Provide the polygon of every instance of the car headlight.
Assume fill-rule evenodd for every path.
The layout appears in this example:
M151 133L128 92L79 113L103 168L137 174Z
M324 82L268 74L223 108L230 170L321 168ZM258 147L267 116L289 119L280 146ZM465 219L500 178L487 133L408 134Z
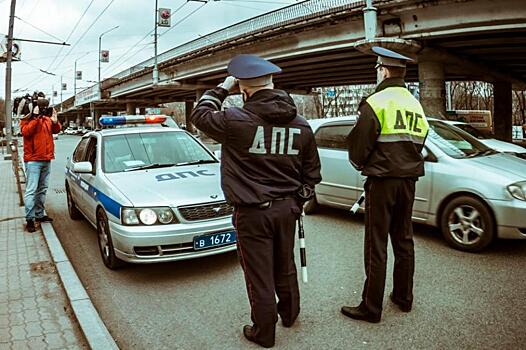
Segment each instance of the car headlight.
M152 225L156 223L157 221L157 214L152 209L146 208L147 209L142 209L139 213L139 217L142 223L146 224L147 225Z
M520 200L526 201L526 181L522 181L522 182L515 183L508 186L507 187L508 190L512 197L513 197Z
M158 207L156 208L123 208L121 218L123 225L153 225L168 224L179 223L173 212L169 207Z

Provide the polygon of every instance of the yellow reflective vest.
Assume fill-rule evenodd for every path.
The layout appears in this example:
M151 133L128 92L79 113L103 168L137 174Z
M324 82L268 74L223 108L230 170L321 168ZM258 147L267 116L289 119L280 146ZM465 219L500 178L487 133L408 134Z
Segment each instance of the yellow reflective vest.
M398 78L390 78L383 81L377 88L376 92L364 100L361 104L359 110L360 115L356 125L351 132L348 139L349 149L349 159L356 168L362 171L362 175L379 177L416 178L424 175L424 163L421 153L428 132L429 126L422 107L416 98L406 89L404 81Z

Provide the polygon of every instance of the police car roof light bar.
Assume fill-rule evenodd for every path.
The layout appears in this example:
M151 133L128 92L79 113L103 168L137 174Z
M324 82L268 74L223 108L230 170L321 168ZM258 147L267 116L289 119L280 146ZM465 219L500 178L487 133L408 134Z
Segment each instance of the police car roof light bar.
M131 124L160 124L166 121L167 117L163 115L122 115L118 116L106 115L102 115L99 119L100 125L105 126L113 126Z

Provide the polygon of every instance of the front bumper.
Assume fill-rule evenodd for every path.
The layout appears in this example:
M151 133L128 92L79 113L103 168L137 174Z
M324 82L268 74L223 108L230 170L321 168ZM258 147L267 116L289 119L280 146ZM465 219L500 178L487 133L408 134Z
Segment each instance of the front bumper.
M512 200L489 200L491 206L494 212L497 224L497 237L505 239L526 239L526 201L522 201L516 199Z
M231 244L204 250L193 250L193 239L197 236L234 230L230 216L223 218L189 223L169 225L163 226L159 225L153 226L124 226L111 221L109 225L116 256L121 260L132 263L150 263L183 260L213 255L236 250L236 244Z

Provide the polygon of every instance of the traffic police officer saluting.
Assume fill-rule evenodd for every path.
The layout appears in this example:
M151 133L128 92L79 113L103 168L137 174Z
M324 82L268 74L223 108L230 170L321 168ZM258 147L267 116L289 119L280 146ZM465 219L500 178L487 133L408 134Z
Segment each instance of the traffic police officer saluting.
M372 47L373 52L378 55L377 67L381 82L374 93L362 101L359 108L359 119L349 136L349 158L354 167L368 177L365 183L365 235L364 254L366 277L361 304L356 307L343 306L340 312L351 318L375 323L380 321L381 317L386 275L387 249L388 234L390 235L395 257L391 299L402 311L407 312L411 310L413 299L414 249L411 217L415 192L415 184L419 177L424 175L424 161L421 153L429 127L421 105L406 88L404 83L406 61L411 59L390 50L379 47Z
M255 55L240 55L233 58L228 66L229 77L215 89L205 92L191 115L191 120L197 128L222 144L221 158L222 186L227 201L235 206L234 223L238 238L238 253L245 276L247 291L251 307L252 326L244 326L243 333L247 339L264 347L272 347L275 342L275 325L279 314L285 327L291 327L299 314L300 307L297 275L293 252L296 221L301 213L303 203L296 198L297 190L305 184L312 189L321 181L319 157L311 128L305 119L297 115L296 107L291 97L285 91L273 89L272 74L281 72L281 68ZM237 91L238 85L244 101L243 108L233 107L221 112L222 103L229 93ZM276 293L279 300L276 306Z

